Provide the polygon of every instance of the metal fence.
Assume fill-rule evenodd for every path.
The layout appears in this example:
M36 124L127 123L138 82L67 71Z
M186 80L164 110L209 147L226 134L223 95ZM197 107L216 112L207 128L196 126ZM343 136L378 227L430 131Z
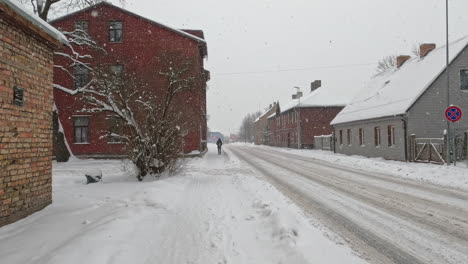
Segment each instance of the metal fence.
M416 162L423 162L441 164L447 163L447 148L448 144L446 135L442 138L417 138L416 135L411 135L409 141L409 161ZM463 132L457 131L450 145L451 145L450 159L452 163L461 162L468 162L468 132Z
M333 134L331 135L314 136L314 149L318 149L332 151L334 150Z

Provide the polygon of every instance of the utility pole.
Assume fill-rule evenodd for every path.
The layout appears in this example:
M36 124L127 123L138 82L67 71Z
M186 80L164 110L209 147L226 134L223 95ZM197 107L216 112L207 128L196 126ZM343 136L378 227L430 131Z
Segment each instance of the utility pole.
M300 87L295 86L294 88L298 90L297 91L295 95L294 93L292 97L294 99L298 99L298 106L297 111L298 115L297 126L297 139L298 149L301 149L301 109L301 105L300 98L301 98L303 94Z
M449 58L449 7L448 0L446 0L446 70L447 92L447 107L451 107L450 100L450 85L449 66L450 63ZM450 121L447 120L447 165L450 166L451 164L451 153L452 151L451 146L452 142L451 141L451 126Z

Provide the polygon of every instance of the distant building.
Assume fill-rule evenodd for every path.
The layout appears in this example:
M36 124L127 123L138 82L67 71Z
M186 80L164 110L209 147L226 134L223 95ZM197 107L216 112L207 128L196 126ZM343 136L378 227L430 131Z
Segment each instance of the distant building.
M255 141L254 141L256 145L260 145L269 144L268 122L268 117L275 113L279 107L279 103L275 102L272 104L270 104L269 108L261 115L256 119L254 123L255 129Z
M298 122L300 122L300 130L301 144L300 148L313 148L315 136L327 135L333 132L330 122L344 107L349 101L349 99L331 90L321 86L321 81L316 81L311 84L311 89L310 93L299 100L295 99L290 102L284 107L278 107L275 113L268 117L269 145L283 147L287 147L298 148ZM299 118L299 111L300 113L300 121Z
M376 75L372 78L364 90L360 92L350 104L344 108L332 122L336 137L336 152L351 155L359 155L405 161L414 159L414 144L410 142L411 134L420 139L443 138L447 125L444 115L447 104L446 46L436 48L435 44L422 44L420 48L420 56L412 58L408 56L399 56L397 60L397 68ZM459 105L464 111L468 110L468 36L450 43L450 104ZM456 125L458 137L468 129L468 118L464 118ZM443 147L435 151L439 155L445 155Z
M2 0L0 4L0 49L1 53L0 64L0 226L14 222L44 208L52 202L52 151L53 67L53 52L67 42L64 36L37 16L32 14L14 1Z
M53 26L70 32L77 28L86 30L91 37L106 52L90 50L89 54L94 58L90 63L91 68L105 65L115 72L132 72L137 73L137 78L150 89L155 89L166 86L165 81L158 72L160 64L156 58L168 54L179 54L188 58L195 62L189 70L196 77L192 89L181 94L176 99L176 105L180 107L184 122L181 126L181 131L184 135L184 153L190 153L195 151L203 152L206 148L207 123L206 112L206 84L209 79L209 72L204 69L204 60L207 55L207 44L202 30L184 30L176 29L141 16L106 2L102 2L92 6L67 15L50 22ZM116 130L108 113L91 113L84 111L84 100L79 96L70 95L56 88L54 94L60 121L63 127L65 135L72 152L79 157L119 157L125 154L124 145L118 139L106 136ZM72 70L75 78L59 69L55 71L54 82L64 87L73 87L91 78L88 70L77 68ZM63 56L55 56L56 64L64 65Z
M225 140L224 135L220 132L209 132L208 139L208 143L216 143L219 138L224 142Z

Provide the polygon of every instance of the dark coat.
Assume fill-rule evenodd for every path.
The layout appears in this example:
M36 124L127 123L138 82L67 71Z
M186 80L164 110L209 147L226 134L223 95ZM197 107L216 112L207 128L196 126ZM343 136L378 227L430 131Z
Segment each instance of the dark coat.
M219 140L218 138L218 142L217 140L216 144L219 148L220 147L224 144L223 143L220 138Z

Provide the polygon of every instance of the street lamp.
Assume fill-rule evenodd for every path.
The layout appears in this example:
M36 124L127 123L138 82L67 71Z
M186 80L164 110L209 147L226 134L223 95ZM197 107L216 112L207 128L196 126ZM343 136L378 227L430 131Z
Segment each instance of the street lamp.
M446 0L446 69L447 79L446 77L447 85L447 107L450 107L450 85L449 66L450 62L449 61L449 7L448 0ZM447 165L450 166L451 162L451 154L452 150L451 145L452 144L451 139L451 130L450 121L447 120ZM456 160L456 157L453 159Z
M296 111L297 111L297 139L298 149L301 149L301 119L300 110L301 108L300 99L303 95L302 91L301 93L301 88L297 86L293 87L298 90L297 91L295 95L294 93L292 96L292 99L298 99L298 107Z

